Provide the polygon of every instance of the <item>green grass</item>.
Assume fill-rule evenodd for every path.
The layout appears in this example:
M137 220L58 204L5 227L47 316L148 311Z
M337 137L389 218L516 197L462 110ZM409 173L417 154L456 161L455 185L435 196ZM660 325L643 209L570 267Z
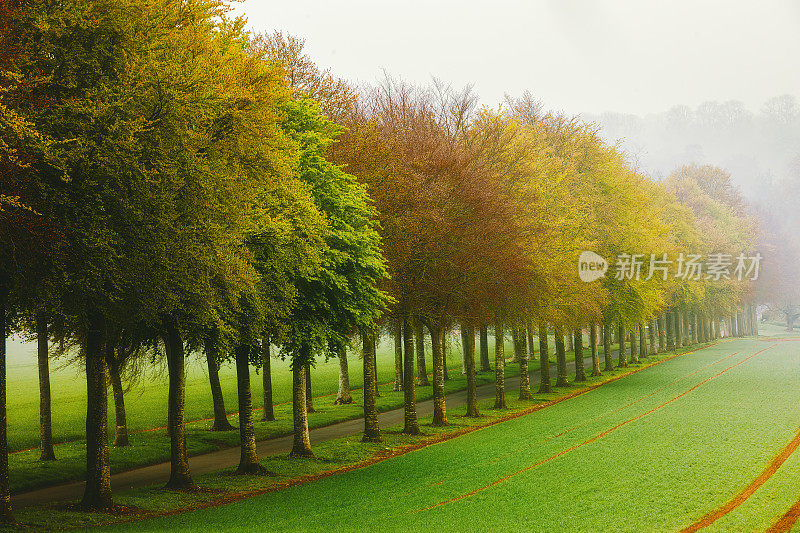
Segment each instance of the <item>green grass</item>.
M516 401L513 392L508 395L509 410L491 410L492 400L481 401L482 417L478 419L463 418L464 407L448 407L449 427L435 428L429 425L430 418L420 419L423 436L409 437L398 434L401 427L383 428L384 443L376 445L361 445L359 435L322 443L313 447L318 458L311 460L294 460L282 455L262 459L263 464L272 471L278 473L278 477L248 477L234 476L227 472L197 476L196 479L206 492L187 494L164 491L160 486L115 493L115 502L120 505L136 508L137 513L155 513L196 507L233 496L237 497L249 491L261 491L301 476L313 475L333 470L369 459L376 454L397 453L428 441L457 433L476 426L485 425L521 410L580 391L589 386L611 379L621 374L615 372L606 374L600 378L593 378L585 384L577 384L562 388L550 394L538 395L531 401ZM19 509L18 517L27 527L53 529L97 525L120 520L118 516L77 512L72 510L45 508ZM639 367L632 367L623 372L630 372ZM658 358L650 358L651 363Z
M247 530L261 523L273 530L460 530L469 524L490 523L495 529L535 531L674 531L683 528L730 499L761 473L765 466L796 433L800 422L800 343L784 342L746 361L749 356L774 343L736 339L665 362L546 409L360 469L231 504L122 526L127 530ZM799 497L800 460L794 456L749 501L712 526L715 531L759 531L773 522ZM419 510L457 498L462 498L428 510Z
M57 462L41 462L37 449L23 449L38 445L38 382L34 346L11 342L9 362L9 442L12 450L23 448L9 457L12 493L83 478L85 470L85 445L83 438L85 419L85 386L81 368L71 366L60 366L55 362L51 378L53 393L53 424L56 441L63 441L56 448ZM111 449L112 472L117 472L169 460L169 441L165 430L141 431L161 427L166 423L166 376L162 369L151 369L133 384L125 397L132 447ZM207 375L201 356L196 354L189 358L187 373L186 404L187 420L198 420L189 424L187 443L191 455L239 445L239 432L210 432L207 418L213 415ZM338 384L338 361L319 362L313 373L312 383L317 413L309 414L309 425L313 428L360 417L363 413L361 390L353 389L354 404L341 406L333 405ZM291 413L291 375L286 362L276 359L273 364L273 380L276 421L255 423L256 437L260 440L290 434L292 430ZM403 393L391 391L394 374L393 345L389 339L381 344L378 354L379 380L382 397L378 399L378 410L385 411L402 407ZM460 371L460 347L454 342L447 359L451 379L446 382L446 392L464 390L466 382ZM221 381L229 409L236 409L235 370L228 364L221 369ZM363 381L361 362L354 353L349 359L351 385L358 388ZM260 406L261 380L253 369L252 384L256 408ZM432 397L432 387L417 387L416 396L419 401ZM494 373L478 373L478 384L493 382ZM507 364L507 376L518 375L518 365ZM113 409L110 403L108 427L113 428ZM530 370L538 369L538 360L530 360ZM229 418L234 425L238 425L238 418L234 415ZM511 345L506 345L507 354L511 353ZM430 363L430 349L426 353Z

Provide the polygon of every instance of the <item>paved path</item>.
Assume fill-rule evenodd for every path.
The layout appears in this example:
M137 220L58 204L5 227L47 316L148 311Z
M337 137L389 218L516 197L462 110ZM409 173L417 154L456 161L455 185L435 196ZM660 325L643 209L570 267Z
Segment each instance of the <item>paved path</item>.
M42 488L12 496L12 503L15 508L62 501L77 500L83 495L84 482L80 481ZM112 475L112 491L118 491L133 488L166 483L169 477L170 469L169 461ZM202 474L236 466L240 457L240 448L234 447L191 457L189 460L191 472L195 474ZM312 444L363 432L363 417L310 430L310 435ZM259 456L270 456L289 452L292 445L292 435L260 441L256 444ZM379 414L379 425L385 427L402 424L404 420L404 408L399 408ZM466 390L448 393L446 399L448 408L464 405L466 401ZM477 388L479 399L495 397L495 383L488 383ZM420 418L433 413L433 400L417 402L417 413ZM519 375L505 379L507 394L513 394L519 387ZM541 374L537 370L530 373L532 390L536 391ZM591 356L584 359L587 372L591 371L592 363ZM550 366L553 383L556 373L556 365L552 362ZM574 363L569 363L569 369L574 369ZM617 350L613 354L616 361ZM601 353L601 366L604 358Z

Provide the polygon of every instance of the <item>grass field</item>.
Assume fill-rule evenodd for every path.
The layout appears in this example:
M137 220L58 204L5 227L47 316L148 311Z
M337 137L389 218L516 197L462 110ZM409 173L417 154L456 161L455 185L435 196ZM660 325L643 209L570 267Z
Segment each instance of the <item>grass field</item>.
M17 338L9 341L8 367L9 449L13 451L37 447L39 442L38 415L39 411L38 380L35 343L22 343ZM51 364L51 379L54 441L59 443L83 439L85 430L86 388L85 374L81 365L53 360ZM151 367L145 367L145 374L127 384L126 402L128 427L131 432L165 426L167 421L167 376L166 363L162 361ZM187 356L186 385L186 420L198 420L214 416L205 358L201 352ZM312 387L314 396L335 393L338 386L338 361L318 361L313 373ZM274 403L284 403L291 400L291 375L287 361L275 358L272 364ZM221 365L220 378L227 409L232 413L237 410L235 367L231 361ZM378 376L381 383L394 380L394 354L391 339L385 338L378 349ZM350 379L353 387L359 387L363 380L361 362L354 353L349 356ZM260 376L253 367L251 371L251 383L254 406L261 407L262 389ZM109 398L109 428L113 429L113 400ZM459 364L451 350L448 363L454 367Z
M81 366L52 363L51 382L53 393L53 429L56 442L56 462L39 462L38 449L29 449L38 445L38 379L34 343L9 342L9 380L8 405L9 443L11 450L24 450L9 455L12 492L83 478L85 468L84 426L85 422L85 379ZM169 441L165 430L167 394L166 370L155 367L132 383L126 395L126 406L132 447L111 448L112 471L116 472L169 460ZM187 421L196 420L187 426L187 444L191 455L239 445L239 432L208 432L213 412L205 363L200 353L188 357L187 370L186 403ZM334 406L333 402L338 385L338 362L334 360L317 363L312 380L316 412L309 415L309 426L318 427L363 416L360 386L363 380L361 360L353 352L348 359L354 400L352 405ZM256 438L261 440L291 433L291 376L287 362L277 359L273 363L273 381L276 421L255 423ZM393 344L390 338L385 338L378 351L378 363L382 397L378 401L379 411L385 411L402 406L402 392L391 392L394 370ZM460 347L453 335L448 360L452 379L445 383L448 392L464 389L466 385L460 371ZM234 413L237 407L235 371L231 363L222 367L220 377L228 410ZM252 379L254 406L261 407L261 380L253 368ZM431 387L419 387L417 391L417 400L429 399L433 393ZM478 375L479 385L494 380L493 372ZM518 365L507 365L507 376L518 374ZM113 408L109 408L109 428L113 428ZM538 361L532 360L529 367L532 371L538 368ZM238 424L237 416L229 417L234 426ZM507 356L511 354L511 345L506 343ZM430 348L426 353L430 366Z
M493 529L537 531L677 531L694 523L744 491L797 434L800 423L800 341L736 339L665 362L545 409L360 469L228 505L124 525L127 530L247 530L260 523L272 530L457 530L468 524L491 523ZM748 497L713 523L710 531L761 531L772 525L800 496L800 456L792 455Z
M38 372L36 362L36 343L13 338L8 341L8 400L9 450L14 451L36 447L39 443L39 425ZM84 369L78 364L56 359L51 362L51 379L54 441L58 443L84 439L85 428L86 388ZM131 432L166 426L167 384L166 364L162 361L151 367L145 367L145 373L127 385L126 402L128 427ZM214 416L205 358L201 352L187 356L186 389L186 420L198 420ZM314 396L336 393L338 386L338 360L317 361L313 373L312 386ZM274 357L272 365L274 403L285 403L291 401L291 375L287 361ZM385 383L394 380L394 355L392 339L384 336L377 351L379 383ZM232 362L225 362L220 369L220 379L229 412L233 413L237 410L235 368ZM351 353L348 358L351 387L358 388L363 383L362 364L356 353ZM448 352L448 367L460 372L460 346L456 336L451 334ZM254 405L260 409L262 394L261 378L253 367L251 371L251 383ZM113 430L113 400L109 398L109 428ZM426 354L430 371L430 345L428 341ZM512 349L509 340L506 344L507 356ZM494 347L494 339L490 337L490 348Z

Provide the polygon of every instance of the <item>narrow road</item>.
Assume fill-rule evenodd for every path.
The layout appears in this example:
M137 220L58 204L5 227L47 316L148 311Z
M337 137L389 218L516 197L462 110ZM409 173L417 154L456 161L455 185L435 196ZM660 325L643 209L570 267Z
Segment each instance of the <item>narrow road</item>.
M83 495L84 481L78 481L34 490L12 496L12 505L16 508L63 501L77 500ZM117 491L166 483L170 472L170 462L165 462L112 475L112 490ZM191 457L189 461L191 472L195 474L202 474L236 466L240 458L240 448L234 447ZM363 429L363 417L310 430L312 444L360 433ZM290 452L293 436L289 435L257 442L257 451L260 457L269 456ZM379 423L381 428L401 424L404 419L403 407L379 414ZM446 395L447 407L456 407L466 404L466 389ZM477 387L478 399L495 397L495 383L490 383ZM420 418L433 413L433 400L417 402L417 413ZM507 394L512 394L519 386L519 375L505 379ZM530 373L532 390L536 391L541 376L538 370ZM592 364L591 356L583 359L588 374L591 370ZM550 369L554 380L556 373L556 365L551 362ZM568 365L570 370L574 369L574 362ZM618 351L614 351L613 355L616 361Z

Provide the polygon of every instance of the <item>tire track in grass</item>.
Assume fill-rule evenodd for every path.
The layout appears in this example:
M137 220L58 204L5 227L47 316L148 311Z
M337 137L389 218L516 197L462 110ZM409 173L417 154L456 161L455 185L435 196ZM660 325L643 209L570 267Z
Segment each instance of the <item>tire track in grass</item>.
M791 531L800 516L800 500L796 501L784 515L767 530L767 533L783 533Z
M691 392L714 379L739 366L767 350L774 348L777 344L773 345L758 351L736 363L709 377L680 394L654 408L622 422L582 442L517 471L502 477L471 491L433 505L416 510L412 514L429 510L465 499L502 483L522 473L529 471L564 455L601 439L609 434L670 404L687 395ZM741 505L740 501L736 506Z
M735 509L742 504L775 473L800 445L800 428L795 436L772 460L762 473L738 494L722 506L708 513L695 523L683 529L680 533L693 533L712 524ZM800 501L797 501L782 518L767 531L789 531L800 514Z
M496 463L508 457L563 436L578 429L608 416L619 412L657 394L672 385L689 378L706 369L738 354L739 352L732 353L705 365L686 375L676 378L665 385L648 394L641 397L627 404L587 420L559 433L525 446L514 451L505 454L491 461L491 463ZM687 355L695 352L687 352Z

